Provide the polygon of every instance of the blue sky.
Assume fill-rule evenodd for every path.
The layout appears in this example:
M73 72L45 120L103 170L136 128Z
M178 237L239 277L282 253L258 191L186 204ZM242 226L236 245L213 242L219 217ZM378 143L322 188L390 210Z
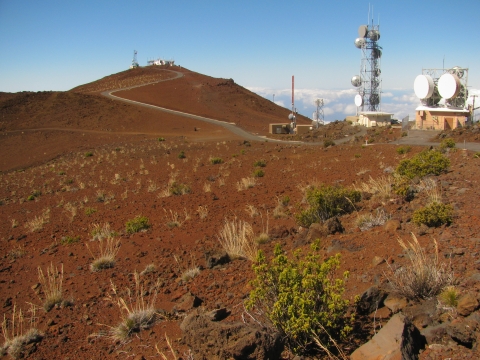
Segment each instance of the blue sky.
M356 110L353 101L355 91L350 82L351 77L359 72L361 53L353 44L359 26L368 22L369 8L373 8L374 24L380 23L381 38L378 44L384 48L381 63L383 85L382 110L392 112L398 117L413 115L418 102L413 92L413 82L422 69L460 66L469 68L469 85L471 93L480 88L480 49L477 38L477 21L480 8L480 0L456 2L440 0L366 1L362 0L310 1L215 0L135 1L86 0L82 1L64 0L0 0L0 91L13 92L22 91L65 90L100 78L127 69L136 48L140 65L145 65L148 59L159 58L174 59L176 63L198 72L215 77L232 78L238 83L269 99L276 93L275 102L290 108L291 75L295 75L296 105L300 113L311 117L316 97L325 98L325 120L342 119Z

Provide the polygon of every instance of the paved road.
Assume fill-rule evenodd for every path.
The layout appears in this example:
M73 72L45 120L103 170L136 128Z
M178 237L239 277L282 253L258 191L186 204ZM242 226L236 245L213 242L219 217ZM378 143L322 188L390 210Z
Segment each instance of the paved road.
M440 143L429 141L442 131L436 130L409 130L407 136L403 137L396 141L390 144L408 145L429 146L439 146ZM480 143L457 143L456 147L460 149L464 149L474 151L480 151Z

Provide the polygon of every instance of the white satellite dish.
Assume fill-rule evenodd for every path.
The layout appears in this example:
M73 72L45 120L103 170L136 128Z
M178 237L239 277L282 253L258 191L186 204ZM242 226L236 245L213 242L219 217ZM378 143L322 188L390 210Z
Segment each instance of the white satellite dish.
M449 73L445 73L439 78L438 83L438 89L441 96L446 99L450 99L455 97L460 93L461 87L460 81L457 75Z
M357 94L355 97L354 102L355 100L355 104L358 108L359 107L363 105L363 97L361 95Z
M360 38L365 38L367 36L368 32L368 26L366 25L361 25L358 29L358 34Z
M435 86L432 77L428 75L418 75L415 80L414 83L414 91L416 96L421 99L425 99L429 98L433 95Z

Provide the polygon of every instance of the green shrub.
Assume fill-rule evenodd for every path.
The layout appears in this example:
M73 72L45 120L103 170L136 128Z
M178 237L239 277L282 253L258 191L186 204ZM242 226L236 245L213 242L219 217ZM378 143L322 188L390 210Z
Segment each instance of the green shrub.
M186 156L184 152L185 151L181 151L178 156L179 159L183 159L187 157Z
M402 146L396 149L396 150L398 154L405 154L409 152L410 152L411 148L410 146Z
M403 137L404 137L408 136L408 133L404 131L401 133L402 138Z
M263 160L259 160L255 161L254 166L257 167L266 167L266 161L262 159Z
M86 207L84 211L85 213L85 215L89 216L93 214L97 211L95 208L90 207Z
M353 320L345 317L348 304L348 300L342 299L344 288L344 281L348 276L348 272L343 273L343 279L334 279L340 263L340 253L323 261L319 251L319 240L312 244L310 253L303 257L300 250L293 252L293 258L289 259L284 253L280 245L276 245L274 251L274 257L269 264L262 251L258 251L257 262L253 267L256 277L251 283L253 289L245 303L247 309L258 309L286 339L288 345L294 353L303 353L318 340L328 348L332 345L331 339L338 340L348 334L352 329L350 325Z
M445 224L450 225L453 219L453 207L450 205L446 205L442 203L434 202L422 208L417 210L413 213L412 220L414 224L419 225L424 224L429 227L437 227Z
M400 176L397 174L394 178L394 182L392 185L393 192L408 201L411 201L414 197L414 189L411 185L411 179L408 178L404 176Z
M247 152L243 149L240 151L241 155L245 155L246 153Z
M93 156L93 152L86 152L85 155L85 157L92 157Z
M283 206L288 206L288 205L290 202L290 197L287 195L286 195L282 197L280 201Z
M439 295L440 300L446 305L450 307L456 307L458 304L459 293L454 286L447 286Z
M69 236L69 235L61 238L61 244L64 245L70 245L79 241L80 240L80 236Z
M161 137L160 138L159 136L158 141L161 142L165 141L165 138Z
M191 189L189 185L184 184L182 183L174 182L170 185L169 190L170 194L173 195L184 195L190 193Z
M445 150L448 148L455 148L456 144L454 140L450 138L446 138L448 139L443 139L440 144L440 149L444 151Z
M31 201L35 200L35 196L31 195L30 194L27 198L27 201Z
M478 152L474 154L473 157L476 158L480 158L480 152Z
M354 154L355 159L356 158L360 158L361 156L361 154Z
M149 220L147 217L138 215L140 216L137 216L133 219L126 222L125 227L126 225L126 231L129 235L130 234L136 233L142 230L147 229L150 227Z
M345 213L349 213L355 210L355 208L353 204L361 200L361 195L360 191L346 189L340 186L327 186L323 185L319 188L311 187L306 190L305 197L309 207L296 215L296 219L300 226L307 227L316 222L322 222L332 217Z
M428 175L439 175L447 170L450 165L450 160L438 151L432 150L427 150L419 153L410 159L406 159L401 161L396 170L399 175L412 179L416 177L424 177Z
M323 147L326 148L332 146L336 145L335 144L335 142L333 140L329 139L325 139L323 143Z
M211 157L210 160L211 164L219 164L223 163L223 160L221 158L217 157Z
M263 177L265 175L263 170L259 169L255 169L257 170L254 170L253 175L255 177Z

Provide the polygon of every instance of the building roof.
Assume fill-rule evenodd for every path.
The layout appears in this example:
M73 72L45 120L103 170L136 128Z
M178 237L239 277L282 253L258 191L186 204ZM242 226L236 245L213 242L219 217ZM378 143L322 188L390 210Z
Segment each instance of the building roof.
M433 107L423 106L419 106L414 110L419 111L439 112L459 112L469 114L469 110L461 108L457 108L439 107Z
M380 116L393 115L393 113L382 112L370 111L363 111L358 113L361 115L368 116Z

